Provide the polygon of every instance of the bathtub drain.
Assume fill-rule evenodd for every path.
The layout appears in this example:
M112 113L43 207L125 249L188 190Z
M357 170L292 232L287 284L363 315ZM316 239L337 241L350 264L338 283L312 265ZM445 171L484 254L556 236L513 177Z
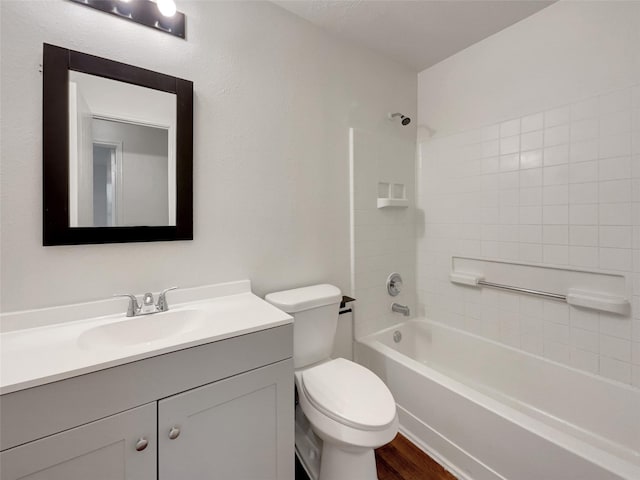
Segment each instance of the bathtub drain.
M393 335L393 339L395 343L399 343L401 341L402 337L402 335L400 331L395 331Z

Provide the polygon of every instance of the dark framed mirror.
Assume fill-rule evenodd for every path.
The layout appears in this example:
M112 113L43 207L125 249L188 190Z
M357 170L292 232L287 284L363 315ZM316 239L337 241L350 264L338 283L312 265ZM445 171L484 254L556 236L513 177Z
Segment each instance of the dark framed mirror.
M193 240L193 83L187 80L44 43L43 80L43 242L44 246L84 244L185 240Z

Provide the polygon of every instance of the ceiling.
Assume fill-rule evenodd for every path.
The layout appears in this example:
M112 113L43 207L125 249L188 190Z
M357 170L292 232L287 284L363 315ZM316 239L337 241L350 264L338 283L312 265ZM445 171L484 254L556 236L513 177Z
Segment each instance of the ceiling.
M416 71L421 71L467 47L497 32L550 5L554 1L530 0L474 0L470 1L450 0L433 1L429 0L345 0L341 1L311 0L273 0L276 4L334 34L355 42L394 59Z

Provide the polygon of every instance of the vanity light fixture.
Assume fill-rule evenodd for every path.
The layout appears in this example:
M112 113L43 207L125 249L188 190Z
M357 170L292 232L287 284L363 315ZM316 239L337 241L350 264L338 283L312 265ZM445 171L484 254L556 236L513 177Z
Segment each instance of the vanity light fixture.
M186 18L184 13L177 11L175 0L69 0L75 3L96 9L155 29L185 39L186 37Z
M177 10L176 4L175 4L174 0L156 0L157 5L158 9L163 16L168 17L173 17Z

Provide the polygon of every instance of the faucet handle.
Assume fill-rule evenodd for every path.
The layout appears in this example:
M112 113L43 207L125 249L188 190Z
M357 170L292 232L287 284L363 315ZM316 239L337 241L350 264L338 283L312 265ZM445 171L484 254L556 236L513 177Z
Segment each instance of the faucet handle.
M128 307L126 316L131 317L135 316L140 310L140 307L138 303L137 299L134 295L130 294L114 294L113 297L127 297L130 299Z
M166 293L172 290L174 290L178 288L178 286L175 286L164 289L159 295L158 300L156 305L157 311L168 311L169 307L168 303L166 299Z

